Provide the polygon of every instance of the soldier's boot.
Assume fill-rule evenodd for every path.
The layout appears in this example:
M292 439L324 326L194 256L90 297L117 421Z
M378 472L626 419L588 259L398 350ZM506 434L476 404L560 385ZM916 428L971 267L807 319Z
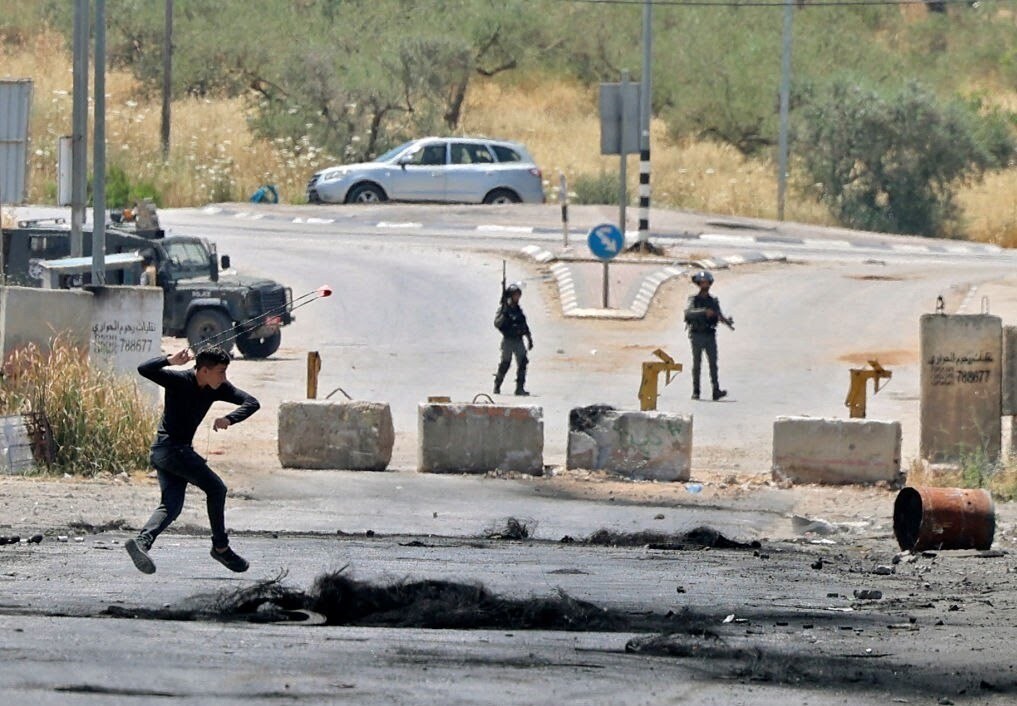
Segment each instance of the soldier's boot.
M712 394L712 398L714 401L718 401L727 395L727 391L719 388L719 386L714 386Z
M525 390L526 373L527 367L526 362L521 365L520 364L517 371L515 395L520 396L529 396L530 393Z
M495 377L494 387L493 390L494 394L501 394L501 387L510 365L510 362L504 362L499 364Z
M698 378L693 378L693 385L692 400L700 400L700 384Z

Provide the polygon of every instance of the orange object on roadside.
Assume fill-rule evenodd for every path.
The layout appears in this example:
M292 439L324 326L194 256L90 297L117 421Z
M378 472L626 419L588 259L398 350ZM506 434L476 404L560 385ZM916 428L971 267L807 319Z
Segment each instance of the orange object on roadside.
M904 487L895 500L893 522L895 536L901 549L913 551L944 549L965 549L988 550L992 545L995 527L994 503L989 492L982 489L971 489L928 487Z

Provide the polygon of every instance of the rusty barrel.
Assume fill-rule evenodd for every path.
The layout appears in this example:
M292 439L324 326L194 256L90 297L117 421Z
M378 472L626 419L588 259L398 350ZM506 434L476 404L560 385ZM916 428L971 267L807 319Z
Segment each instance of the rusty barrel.
M904 487L895 499L893 524L895 536L902 550L919 551L931 549L967 549L988 550L992 545L995 527L994 503L989 492L982 489L971 489L928 487Z

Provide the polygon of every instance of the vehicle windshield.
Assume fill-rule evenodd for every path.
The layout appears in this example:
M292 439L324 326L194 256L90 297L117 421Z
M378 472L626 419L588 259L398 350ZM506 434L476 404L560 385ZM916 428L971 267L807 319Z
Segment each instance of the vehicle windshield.
M375 158L373 162L386 162L390 161L403 151L412 145L416 141L409 141L391 149Z
M174 265L183 269L193 269L208 268L209 254L204 245L198 242L185 242L171 242L164 245L167 256Z

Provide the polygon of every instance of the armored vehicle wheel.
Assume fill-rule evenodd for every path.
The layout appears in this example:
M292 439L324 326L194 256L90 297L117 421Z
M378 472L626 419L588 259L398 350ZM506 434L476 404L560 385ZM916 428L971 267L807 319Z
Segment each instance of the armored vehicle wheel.
M192 350L199 351L203 342L216 337L230 329L233 324L230 318L224 313L217 309L203 309L194 313L188 322L186 332L188 341ZM213 343L228 353L232 352L233 341L220 342L223 340L218 338L219 343Z
M280 346L281 340L281 331L276 331L275 333L265 337L249 336L243 336L237 339L236 343L238 348L245 358L250 359L259 359L268 357L277 351Z

